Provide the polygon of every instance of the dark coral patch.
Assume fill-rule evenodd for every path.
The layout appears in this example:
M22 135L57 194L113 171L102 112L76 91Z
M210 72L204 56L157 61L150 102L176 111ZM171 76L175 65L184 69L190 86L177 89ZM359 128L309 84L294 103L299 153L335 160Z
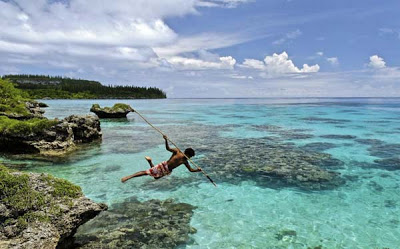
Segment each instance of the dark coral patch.
M332 143L316 142L314 143L310 143L300 147L302 149L306 151L314 151L321 152L330 149L335 148L338 146Z
M342 135L334 134L330 134L328 135L323 135L319 136L322 138L331 139L354 139L358 137L351 135Z

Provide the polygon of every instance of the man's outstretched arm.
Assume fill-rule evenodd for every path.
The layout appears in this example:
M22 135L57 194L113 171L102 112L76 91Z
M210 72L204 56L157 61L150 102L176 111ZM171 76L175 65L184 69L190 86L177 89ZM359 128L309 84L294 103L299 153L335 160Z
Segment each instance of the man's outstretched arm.
M185 162L184 164L189 171L192 172L199 172L202 170L198 168L199 169L195 169L191 168L188 162Z
M168 143L167 136L164 135L163 138L165 139L165 143L166 149L167 150L173 153L176 153L177 151L178 150L174 148L170 148Z

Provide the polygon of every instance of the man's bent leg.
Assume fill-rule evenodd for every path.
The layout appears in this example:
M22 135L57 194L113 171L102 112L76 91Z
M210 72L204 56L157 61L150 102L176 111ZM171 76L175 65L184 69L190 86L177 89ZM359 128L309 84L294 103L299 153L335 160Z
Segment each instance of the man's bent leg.
M150 157L146 156L145 157L145 158L149 164L151 169L153 166L154 168L153 162L152 164L152 159Z

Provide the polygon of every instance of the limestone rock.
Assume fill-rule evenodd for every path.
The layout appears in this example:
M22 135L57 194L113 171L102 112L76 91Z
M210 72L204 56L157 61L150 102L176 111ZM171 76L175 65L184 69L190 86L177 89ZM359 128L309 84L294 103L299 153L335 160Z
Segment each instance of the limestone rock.
M134 109L128 105L120 103L116 103L113 107L106 107L102 108L97 104L93 104L90 110L90 111L95 113L99 118L126 118L127 114L130 112L134 112Z
M0 166L0 177L4 185L0 192L0 248L19 249L38 248L51 249L55 249L58 244L75 233L78 227L108 208L105 204L98 204L84 197L79 187L72 184L64 180L56 178L46 174L11 172L3 166ZM14 188L16 183L19 189Z
M62 155L75 149L77 144L91 142L102 137L99 119L97 117L89 115L85 116L80 116L72 115L60 121L55 125L47 129L45 129L39 132L33 132L29 134L13 133L1 134L0 139L0 151L4 151L14 153L30 154L31 153L39 153L45 155Z

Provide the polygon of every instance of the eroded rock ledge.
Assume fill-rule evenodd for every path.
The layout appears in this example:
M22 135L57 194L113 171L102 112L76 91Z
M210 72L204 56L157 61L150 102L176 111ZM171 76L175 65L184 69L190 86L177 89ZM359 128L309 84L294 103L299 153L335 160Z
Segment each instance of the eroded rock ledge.
M32 119L30 124L19 124L15 122L29 122L27 121L12 121L12 127L11 125L0 132L0 151L15 153L39 153L45 155L61 155L66 153L75 149L77 144L82 143L87 143L93 141L102 137L99 118L90 115L84 116L80 116L72 115L64 119L52 121L43 119L36 122Z
M13 172L0 164L0 181L2 185L0 189L0 248L21 249L30 248L53 249L66 238L72 236L76 231L78 227L94 217L102 211L107 209L106 204L98 204L83 196L81 189L65 180L59 179L46 174L25 173L19 172Z

